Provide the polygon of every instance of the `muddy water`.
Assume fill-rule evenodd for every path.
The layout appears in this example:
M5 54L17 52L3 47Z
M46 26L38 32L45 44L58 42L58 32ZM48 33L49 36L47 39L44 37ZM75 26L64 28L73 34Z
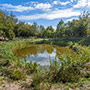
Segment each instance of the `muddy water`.
M66 47L62 47L54 45L43 44L39 44L33 45L32 44L28 47L24 47L26 48L19 49L14 52L14 55L20 59L24 59L28 61L32 60L33 62L37 62L36 63L41 65L42 66L46 67L50 66L50 60L54 61L53 60L56 58L56 59L59 63L60 59L60 56L63 54L69 53L70 54L73 56L76 54L70 49Z

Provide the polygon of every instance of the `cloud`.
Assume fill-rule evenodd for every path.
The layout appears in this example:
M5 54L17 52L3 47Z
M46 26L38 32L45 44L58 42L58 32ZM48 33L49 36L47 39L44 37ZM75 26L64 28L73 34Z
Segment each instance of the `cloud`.
M25 24L33 25L32 24L31 22L25 22Z
M46 52L42 54L40 52L36 58L34 55L29 56L27 60L30 61L28 60L33 60L34 64L36 61L36 63L41 65L42 66L50 66L50 61L51 59L53 63L54 58L55 60L56 54L55 52L52 52L52 54L50 54ZM56 58L58 62L59 62L59 59ZM54 49L54 51L55 51L55 50Z
M69 0L71 1L62 2L58 0L54 0L56 1L53 1L53 5L58 5L56 4L64 5L64 6L68 4L73 3L75 1L76 2L77 1L77 4L74 5L73 8L77 8L86 7L84 6L89 7L90 7L90 0Z
M90 6L90 0L78 0L77 4L72 7L77 8L82 8L80 7Z
M16 6L9 4L0 4L0 6L3 6L1 8L5 9L9 11L14 11L21 12L30 10L34 10L34 8L29 6L30 7L20 5Z
M55 31L57 27L55 26L53 26L53 27Z
M34 5L35 7L35 9L39 9L44 10L50 9L52 7L51 4L47 3L39 3Z
M8 10L9 11L14 11L18 12L29 11L39 9L45 11L49 10L52 6L50 5L52 4L46 3L40 3L30 2L35 4L31 7L32 6L25 6L19 5L15 6L11 4L0 4L1 8L4 9ZM29 3L29 2L28 1L28 3Z
M58 5L56 4L64 5L64 6L70 3L69 1L64 2L58 1L53 1L53 5Z
M79 16L80 14L80 12L78 11L76 11L71 8L72 9L68 8L70 9L57 10L48 12L49 13L40 14L30 15L26 16L24 15L18 16L18 19L21 20L29 20L42 19L47 19L51 20L59 18L66 18L74 16Z
M31 1L29 2L23 3L21 4L28 5L33 4L37 4L39 2Z
M72 2L74 2L74 0L69 0Z
M88 0L88 7L90 7L90 0Z
M67 19L67 23L69 21L71 21L75 19L79 20L78 19L80 18L75 18L77 17L73 18Z

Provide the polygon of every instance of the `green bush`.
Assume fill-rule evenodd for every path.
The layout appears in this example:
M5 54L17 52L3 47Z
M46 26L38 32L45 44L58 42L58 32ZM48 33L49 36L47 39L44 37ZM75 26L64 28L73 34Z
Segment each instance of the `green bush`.
M71 41L67 43L69 44L68 45L72 46L73 44L73 42Z
M79 80L80 74L79 76L79 71L76 67L68 66L65 68L61 68L60 71L59 71L54 79L57 81L61 81L65 83L68 82L77 82Z
M1 66L0 69L1 75L9 77L7 76L10 75L10 72L8 68L6 67Z
M63 90L70 90L69 87L65 87L65 89Z
M9 60L4 59L0 59L0 66L5 66L9 64Z
M30 74L34 72L37 72L39 67L39 65L37 65L37 64L32 62L31 60L30 62L26 63L28 62L25 63L25 67L28 74Z
M43 78L38 74L34 74L33 79L33 83L32 84L36 90L40 90L40 85L43 80Z
M20 69L16 69L10 73L9 77L14 80L16 80L25 79L26 73L25 74L24 70Z

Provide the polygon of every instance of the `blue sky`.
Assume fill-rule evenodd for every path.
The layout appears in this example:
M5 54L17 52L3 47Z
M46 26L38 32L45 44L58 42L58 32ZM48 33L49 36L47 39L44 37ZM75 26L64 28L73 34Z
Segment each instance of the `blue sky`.
M59 21L62 19L66 22L69 20L71 20L75 18L76 19L77 19L81 12L85 11L86 10L90 11L90 0L0 0L0 9L5 11L6 10L10 12L12 11L15 16L20 20L18 21L23 21L28 23L31 24L34 22L36 22L40 25L42 25L46 27L50 25L51 25L55 28Z

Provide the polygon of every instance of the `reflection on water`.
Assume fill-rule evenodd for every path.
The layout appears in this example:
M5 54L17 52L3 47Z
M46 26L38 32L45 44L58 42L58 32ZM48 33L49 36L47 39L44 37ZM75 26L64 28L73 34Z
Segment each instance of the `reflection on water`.
M14 55L20 59L26 59L28 61L33 60L33 62L37 62L36 63L41 65L42 66L46 67L50 66L50 60L52 60L52 61L56 58L59 63L60 60L59 59L62 54L66 53L70 53L71 55L75 55L73 54L74 52L73 51L66 47L61 47L53 45L41 44L37 45L39 44L35 45L30 45L30 47L26 47L15 51L14 54Z

